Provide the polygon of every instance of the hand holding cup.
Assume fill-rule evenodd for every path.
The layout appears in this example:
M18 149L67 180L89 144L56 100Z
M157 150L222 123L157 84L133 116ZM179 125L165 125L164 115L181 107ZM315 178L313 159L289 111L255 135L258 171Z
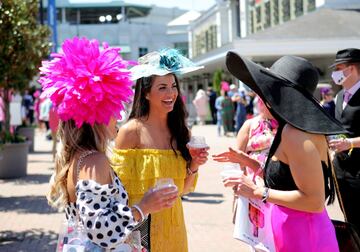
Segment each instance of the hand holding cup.
M205 139L204 137L200 136L192 136L190 142L186 145L189 150L193 162L197 165L203 165L207 160L209 146L206 144Z

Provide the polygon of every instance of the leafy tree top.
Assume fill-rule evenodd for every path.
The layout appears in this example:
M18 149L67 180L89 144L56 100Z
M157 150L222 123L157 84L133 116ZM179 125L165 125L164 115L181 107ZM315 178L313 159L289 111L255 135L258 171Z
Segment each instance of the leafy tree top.
M37 0L4 0L0 2L0 86L6 90L13 88L20 91L28 87L28 84L37 73L42 59L48 57L51 44L49 40L50 31L47 27L39 24L37 18L39 4Z

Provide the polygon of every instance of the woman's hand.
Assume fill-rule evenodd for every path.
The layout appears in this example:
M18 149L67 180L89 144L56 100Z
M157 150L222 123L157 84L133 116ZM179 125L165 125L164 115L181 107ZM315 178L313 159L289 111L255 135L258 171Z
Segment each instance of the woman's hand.
M256 166L257 161L253 159L247 154L244 152L239 150L235 150L231 148L229 148L229 151L221 153L222 154L214 155L212 156L214 161L222 162L226 162L239 163L241 167L242 166L247 166L253 169L255 168L254 165ZM258 163L259 167L256 168L258 168L261 166Z
M173 206L178 196L178 190L176 186L171 186L173 187L170 187L159 189L154 190L153 188L148 190L143 197L141 201L138 205L141 209L145 215L152 213L158 212L166 208L169 208Z
M350 140L346 138L342 138L338 139L334 139L330 141L329 142L329 147L336 152L340 152L345 151L351 149L351 140Z
M238 177L230 177L223 180L223 183L225 187L232 187L236 196L240 196L239 195L243 196L247 198L254 198L261 199L261 193L258 192L262 189L256 185L250 178L245 175L241 175Z
M199 167L199 166L204 164L207 162L209 153L208 154L209 147L205 148L191 148L188 144L187 147L189 150L191 157L192 157L191 166Z

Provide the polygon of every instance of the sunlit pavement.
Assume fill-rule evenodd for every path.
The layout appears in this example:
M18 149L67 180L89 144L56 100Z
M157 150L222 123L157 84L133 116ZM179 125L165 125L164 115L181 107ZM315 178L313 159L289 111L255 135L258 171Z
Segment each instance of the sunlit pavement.
M50 208L47 204L45 195L48 190L48 182L54 167L51 152L51 141L45 140L45 135L37 130L35 144L35 153L28 155L28 175L22 178L9 180L0 180L0 251L55 251L58 230L61 222L64 218L64 214ZM196 191L184 199L184 207L189 246L189 251L193 252L214 251L250 251L247 245L232 238L233 229L231 208L232 202L231 190L222 187L220 174L221 164L212 161L210 156L208 163L200 168L200 174ZM226 150L230 146L235 146L235 137L217 137L216 126L211 125L194 126L191 134L205 136L210 148L210 155ZM337 204L329 208L330 216L341 219L342 216Z

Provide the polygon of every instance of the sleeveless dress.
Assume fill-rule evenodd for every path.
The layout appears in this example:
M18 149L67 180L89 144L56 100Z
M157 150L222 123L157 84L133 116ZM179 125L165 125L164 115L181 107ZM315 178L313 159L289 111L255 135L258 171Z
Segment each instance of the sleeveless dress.
M102 185L93 180L78 180L76 186L76 202L70 202L66 205L65 210L67 222L78 223L79 220L86 232L87 237L92 241L93 245L91 251L110 251L115 249L126 240L127 237L138 223L134 219L132 215L131 210L128 206L128 195L115 173L113 173L113 180L111 184L106 184ZM89 152L82 156L83 158L93 153Z
M278 126L277 120L271 119L260 118L254 117L256 118L252 119L249 131L249 137L248 142L246 147L246 151L250 157L260 162L262 167L264 166L272 143L274 139ZM272 203L268 202L265 204L258 200L253 200L253 202L257 202L258 205L262 205L261 210L253 212L253 214L256 214L257 218L261 219L260 215L264 216L266 223L271 223L271 213L273 205ZM251 251L268 251L268 249L264 247L263 243L271 250L270 248L273 248L273 235L268 231L265 238L259 243L257 245L253 245L254 249ZM246 167L246 172L249 177L254 178L255 172L251 169ZM257 185L260 186L264 184L263 179L256 175L255 180ZM237 226L242 224L236 223ZM260 247L263 250L259 250Z
M296 210L273 204L271 219L276 249L277 252L328 252L338 252L339 250L334 227L325 209L320 213L313 213ZM285 191L298 190L291 174L290 167L286 164L280 161L275 161L270 158L268 164L265 168L264 178L266 186L273 189ZM323 171L326 197L330 196L331 176L331 171L322 160L322 167ZM278 133L274 141L274 145L280 143L281 132Z
M251 158L255 159L264 165L269 152L270 147L273 141L278 125L277 121L273 119L265 119L261 118L251 123L248 143L246 149L247 153L249 154ZM248 169L248 174L253 174L252 170Z
M184 180L186 177L186 162L182 157L178 150L176 155L173 150L145 149L114 149L112 161L113 168L120 178L129 195L129 201L131 205L139 202L143 196L150 188L155 186L156 180L160 178L172 178L178 189L180 196L183 192L184 186ZM179 196L173 207L150 215L150 250L156 252L188 252L186 231L182 203Z

